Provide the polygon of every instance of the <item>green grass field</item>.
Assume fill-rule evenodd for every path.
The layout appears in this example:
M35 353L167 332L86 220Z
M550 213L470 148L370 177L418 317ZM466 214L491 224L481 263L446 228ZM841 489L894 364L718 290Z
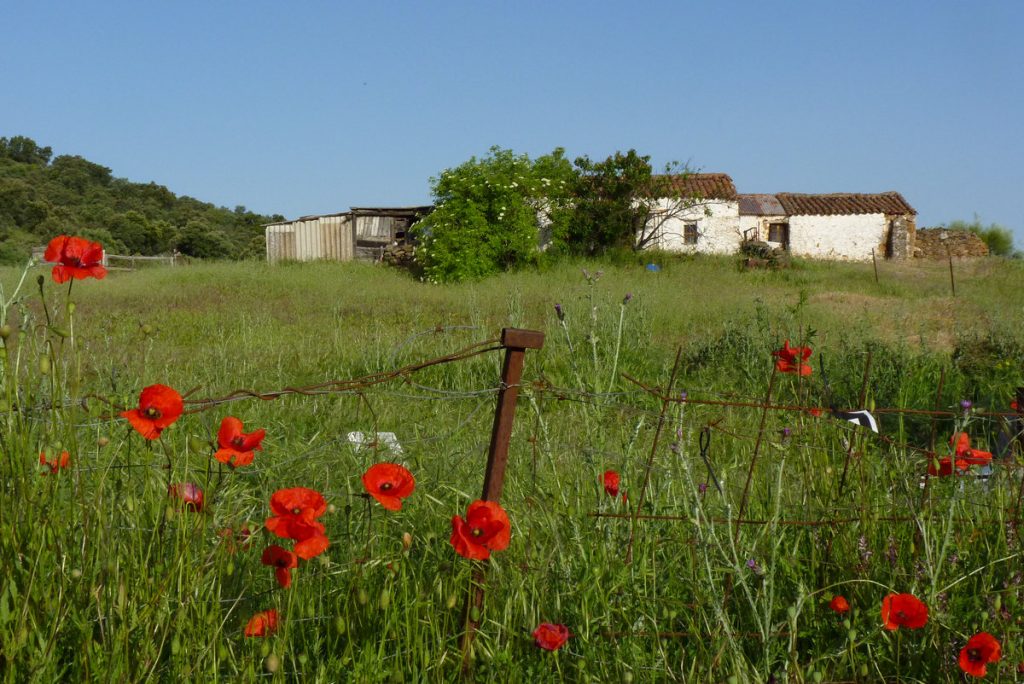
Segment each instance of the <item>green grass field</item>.
M1024 659L1020 448L994 463L991 476L924 477L930 463L951 455L950 436L966 430L973 448L996 452L1015 388L1024 384L1024 263L994 259L955 263L956 297L951 297L948 264L880 264L877 285L871 265L805 262L788 271L739 271L734 259L651 257L663 266L656 274L638 263L579 262L457 286L433 286L370 264L214 264L123 272L75 283L70 296L37 266L14 295L22 271L0 270L5 330L0 518L0 674L6 681L457 681L723 682L962 681L957 657L971 635L987 631L1002 643L1002 660L988 665L988 681L1013 682ZM502 503L511 521L511 545L492 555L468 674L460 647L466 598L479 563L458 556L449 543L453 518L480 496L503 354L496 350L347 391L200 403L244 389L262 393L366 376L433 359L495 337L504 326L537 329L547 335L543 350L528 351ZM302 486L324 493L328 551L297 566L291 588L281 589L259 556L276 538L263 529L275 490ZM142 439L117 413L137 405L140 389L158 382L186 394L186 413L153 442ZM211 458L221 420L230 414L268 434L252 465L231 470ZM381 460L400 462L414 474L417 486L400 511L388 511L364 494L361 475ZM884 630L879 610L889 593L913 593L929 607L923 628ZM772 353L786 339L813 347L811 376L774 373ZM880 435L799 408L859 408L861 389L880 424ZM573 636L555 653L537 648L530 633L542 622L565 624ZM242 635L250 616L271 608L280 614L280 629L261 639ZM202 511L186 510L167 493L169 484L193 482L205 491ZM403 453L351 443L352 432L395 432ZM629 504L605 494L600 477L608 469L619 471ZM70 467L47 476L38 455L69 451ZM249 545L229 544L221 531L249 526ZM648 478L640 520L594 514L633 514ZM828 607L837 594L852 606L843 616ZM764 399L792 410L761 410ZM44 274L45 306L35 283Z

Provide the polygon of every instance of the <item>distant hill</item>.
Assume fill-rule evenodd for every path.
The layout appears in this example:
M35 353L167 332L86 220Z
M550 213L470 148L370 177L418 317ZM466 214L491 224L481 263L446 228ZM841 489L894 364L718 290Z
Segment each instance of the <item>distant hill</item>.
M23 135L9 138L0 137L0 263L16 263L28 258L31 249L60 234L75 234L101 242L109 253L151 255L176 250L194 257L242 259L261 256L264 252L263 224L284 219L280 215L269 216L253 213L240 206L231 210L185 196L179 197L165 187L154 183L136 183L113 177L110 169L77 156L63 155L52 157L52 150Z

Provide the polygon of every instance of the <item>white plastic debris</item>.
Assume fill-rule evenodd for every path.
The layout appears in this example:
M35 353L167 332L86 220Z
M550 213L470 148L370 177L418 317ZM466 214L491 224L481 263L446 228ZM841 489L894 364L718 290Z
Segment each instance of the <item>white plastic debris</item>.
M403 450L394 432L380 432L367 434L359 431L348 432L347 438L349 442L359 448L365 448L384 449L395 455L403 455Z

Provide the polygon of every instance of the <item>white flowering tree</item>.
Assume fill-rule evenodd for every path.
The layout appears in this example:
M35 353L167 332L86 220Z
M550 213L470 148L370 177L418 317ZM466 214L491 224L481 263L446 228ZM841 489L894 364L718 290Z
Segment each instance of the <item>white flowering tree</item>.
M435 201L435 210L413 227L413 232L419 243L415 258L425 278L433 282L454 282L482 277L537 261L540 245L539 225L549 225L563 219L559 209L565 207L574 172L561 147L535 160L499 147L492 147L488 155L481 159L475 157L455 168L444 170L430 182Z

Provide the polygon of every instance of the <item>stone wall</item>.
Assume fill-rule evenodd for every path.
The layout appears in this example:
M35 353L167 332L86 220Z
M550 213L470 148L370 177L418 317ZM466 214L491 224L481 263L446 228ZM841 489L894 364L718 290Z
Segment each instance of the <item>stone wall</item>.
M914 254L915 258L934 259L946 259L948 254L958 258L971 257L984 257L989 255L988 247L980 237L968 231L958 230L948 230L940 228L917 229L916 234ZM946 235L945 240L940 236Z

